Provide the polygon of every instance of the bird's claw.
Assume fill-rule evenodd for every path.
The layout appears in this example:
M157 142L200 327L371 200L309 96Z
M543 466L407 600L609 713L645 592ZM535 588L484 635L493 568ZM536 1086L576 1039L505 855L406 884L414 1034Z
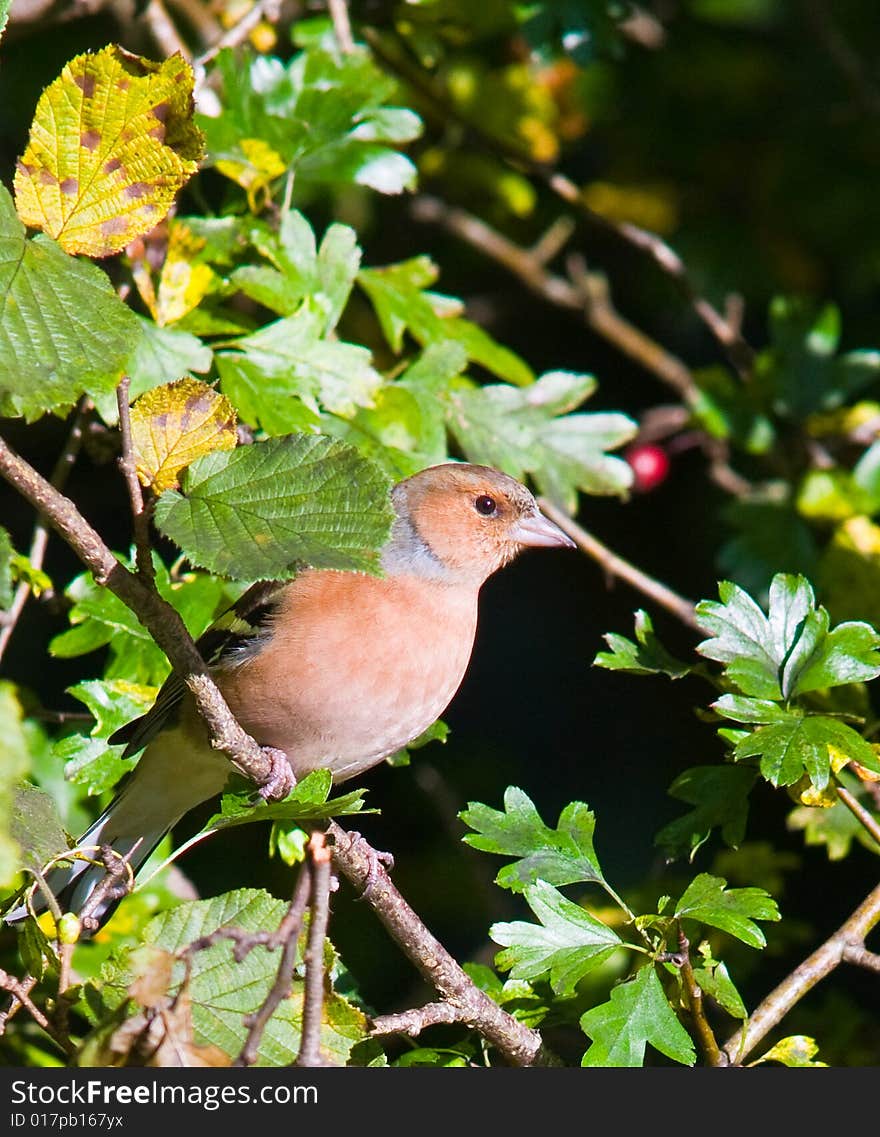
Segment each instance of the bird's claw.
M349 831L350 847L360 844L364 846L365 854L368 860L368 869L359 900L365 900L369 898L378 882L379 866L383 865L388 872L394 868L394 856L389 852L374 849L358 831Z
M285 752L273 747L263 746L261 751L269 761L270 768L264 781L259 787L260 797L267 801L278 801L283 799L292 791L296 784L296 780Z

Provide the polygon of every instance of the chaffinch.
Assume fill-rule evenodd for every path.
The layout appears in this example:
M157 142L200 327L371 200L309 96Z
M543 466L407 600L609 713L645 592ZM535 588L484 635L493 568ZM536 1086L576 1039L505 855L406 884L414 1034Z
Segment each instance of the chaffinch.
M329 767L336 783L359 775L416 738L444 712L464 677L476 635L478 594L484 581L528 546L574 546L568 535L541 513L532 494L521 483L493 468L450 462L427 469L398 483L391 492L395 515L390 538L381 555L382 576L310 568L289 582L256 584L198 642L219 688L238 721L261 745L283 751L297 779L318 767ZM181 679L173 674L164 684L151 711L112 736L111 742L127 741L126 758L147 747L117 798L77 843L85 849L108 844L137 871L161 839L185 813L222 790L231 770L229 760L210 745L206 729ZM48 883L65 910L79 911L104 871L98 864L79 859L48 874ZM99 921L109 916L112 904L90 914ZM23 908L6 919L21 918Z

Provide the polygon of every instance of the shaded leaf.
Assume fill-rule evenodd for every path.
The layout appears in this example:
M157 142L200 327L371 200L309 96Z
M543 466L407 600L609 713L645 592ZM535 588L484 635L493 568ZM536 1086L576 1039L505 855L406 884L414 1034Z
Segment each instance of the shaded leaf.
M5 888L14 882L18 868L19 846L10 829L13 820L16 786L27 773L30 766L29 749L22 725L23 713L14 685L7 681L0 681L0 888Z
M70 845L58 814L58 809L51 795L38 787L26 782L22 782L15 788L11 814L11 833L20 848L22 865L26 868L41 870L57 855L67 851Z
M156 502L155 519L157 527L180 547L192 563L240 580L279 579L294 576L298 564L341 569L376 570L379 550L387 538L392 520L388 481L375 466L350 447L320 436L293 435L254 443L229 452L216 452L196 460L183 476L182 493L167 491Z
M873 771L880 771L880 761L869 743L853 729L839 720L820 716L792 716L783 722L762 726L735 744L734 755L737 760L750 757L760 757L761 773L774 785L791 785L806 773L815 787L821 789L828 784L832 766L832 757L837 751Z
M15 177L16 207L23 222L54 237L67 252L102 257L119 251L136 237L145 234L165 217L178 191L197 170L202 148L201 134L192 122L193 70L179 53L157 64L111 45L98 52L74 57L40 97L26 151L19 162Z
M607 959L623 943L616 933L581 907L567 899L545 880L524 887L524 896L541 925L520 921L493 924L489 934L494 941L506 949L496 956L496 966L511 973L511 978L529 980L547 975L554 991L562 998L573 996L578 982Z
M694 809L664 826L656 835L655 843L672 855L687 853L690 860L708 838L713 828L720 828L722 840L732 847L739 846L745 835L748 812L748 798L757 776L750 767L726 765L715 767L695 767L684 771L673 781L668 792L673 797L693 805Z
M681 678L690 672L690 666L678 660L669 653L656 636L650 616L643 609L635 612L635 643L618 634L612 633L605 634L603 638L611 651L597 653L593 664L610 670L619 670L635 674L664 674L673 679Z
M646 1045L650 1045L674 1061L690 1066L694 1064L696 1057L692 1041L680 1023L665 996L659 980L652 965L640 969L634 978L613 988L609 1001L586 1012L580 1019L581 1028L593 1041L582 1060L582 1065L589 1067L639 1067L643 1065Z
M805 843L810 846L825 846L829 861L841 860L848 855L854 839L875 854L880 854L880 847L871 837L858 818L840 800L836 800L827 808L803 804L792 810L787 819L787 827L791 830L803 830ZM864 785L860 780L844 770L837 774L837 779L880 824L873 799L865 793Z
M141 482L158 493L177 487L179 472L199 456L220 450L229 450L235 447L237 440L235 411L229 401L206 384L194 379L185 378L154 389L137 400L131 410L132 441L137 473Z
M739 888L727 889L726 882L723 878L701 873L693 880L677 903L674 914L678 918L693 919L725 931L752 947L761 948L766 945L765 936L754 920L779 920L780 916L775 902L763 888Z
M738 991L730 978L727 968L722 961L713 967L694 967L694 975L697 983L704 993L709 996L731 1016L744 1021L749 1015Z
M590 881L605 883L593 847L594 815L584 803L573 802L566 806L560 815L557 829L551 829L544 824L531 799L518 787L507 787L504 796L504 812L497 811L483 804L471 802L458 816L476 832L463 836L463 842L483 851L521 858L500 871L496 879L499 885L520 893L540 880L555 886Z

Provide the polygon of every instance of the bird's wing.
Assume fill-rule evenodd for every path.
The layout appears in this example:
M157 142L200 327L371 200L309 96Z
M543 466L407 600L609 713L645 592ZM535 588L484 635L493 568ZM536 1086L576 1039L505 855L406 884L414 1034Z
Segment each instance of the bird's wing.
M206 663L213 666L232 653L243 651L265 632L268 622L283 589L289 582L267 581L254 584L203 633L196 645ZM122 758L133 757L172 722L186 691L186 686L179 674L172 672L161 687L153 707L145 714L118 729L107 739L112 745L126 743Z

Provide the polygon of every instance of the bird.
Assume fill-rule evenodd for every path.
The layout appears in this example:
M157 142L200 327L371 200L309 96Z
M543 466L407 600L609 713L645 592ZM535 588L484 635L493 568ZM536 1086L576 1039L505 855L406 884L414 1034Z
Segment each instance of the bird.
M484 582L528 547L574 547L572 539L542 512L527 486L495 468L463 462L447 462L426 468L398 482L391 490L393 517L389 538L380 555L381 574L308 567L291 581L255 583L197 642L219 689L239 724L268 752L284 754L295 780L318 768L329 767L335 784L361 775L417 738L442 715L461 685L471 657L477 626L479 593ZM187 812L221 792L232 770L228 757L211 746L209 734L181 677L172 672L148 712L110 736L110 743L126 742L124 759L144 751L114 800L77 843L81 856L50 870L45 879L63 911L80 912L107 869L96 861L96 849L108 846L136 873L156 846ZM92 933L108 919L119 898L92 904L88 922ZM5 919L14 924L29 913L22 904ZM32 907L45 907L36 894Z

